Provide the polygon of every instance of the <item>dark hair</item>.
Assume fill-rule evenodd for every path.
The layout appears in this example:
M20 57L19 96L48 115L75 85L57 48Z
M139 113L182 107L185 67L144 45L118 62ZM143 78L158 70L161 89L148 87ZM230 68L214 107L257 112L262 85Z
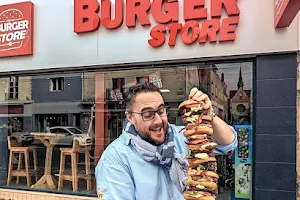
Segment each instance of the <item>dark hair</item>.
M132 109L132 106L135 100L136 95L143 92L157 92L162 95L162 94L159 88L157 87L152 83L139 83L139 84L129 87L125 92L125 100L126 110L128 111Z

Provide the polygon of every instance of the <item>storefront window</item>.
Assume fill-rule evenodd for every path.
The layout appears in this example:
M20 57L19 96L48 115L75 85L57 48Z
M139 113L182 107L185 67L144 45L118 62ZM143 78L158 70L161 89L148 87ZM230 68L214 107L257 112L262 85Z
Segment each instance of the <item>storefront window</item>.
M9 184L2 184L7 187L35 190L48 190L65 193L76 193L88 195L95 195L95 175L94 170L103 150L113 141L120 136L125 115L124 92L129 86L142 82L150 82L155 84L161 91L166 104L170 106L169 122L179 125L183 124L177 110L179 104L186 99L191 88L196 87L208 94L212 101L216 114L232 126L240 125L239 130L245 126L247 130L251 130L252 108L252 62L237 63L184 65L162 68L153 68L98 72L89 72L62 74L34 74L30 76L25 76L1 78L1 86L6 93L2 96L1 117L1 131L3 138L9 135L10 141L4 140L7 156L3 158L0 164L9 163L5 173ZM241 167L246 178L241 174L234 174L235 155L233 154L218 157L219 188L219 196L230 196L235 187L234 179L237 175L241 183L238 189L240 193L251 193L251 172L245 172L245 166ZM247 165L251 165L251 143L247 140L249 132L240 130L239 147L238 157L243 157ZM36 182L35 173L27 175L26 166L37 173L38 182ZM29 182L27 177L31 177ZM29 156L27 160L27 151Z

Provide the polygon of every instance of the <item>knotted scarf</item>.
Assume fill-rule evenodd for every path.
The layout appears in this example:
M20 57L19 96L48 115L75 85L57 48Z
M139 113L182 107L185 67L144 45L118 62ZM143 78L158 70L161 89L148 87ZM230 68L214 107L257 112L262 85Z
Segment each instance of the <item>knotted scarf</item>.
M143 139L137 132L133 124L131 124L126 118L123 125L124 129L129 135L132 140L132 144L138 153L145 161L150 162L154 164L159 165L169 170L170 177L173 182L176 186L178 190L182 193L184 192L186 186L187 172L187 167L188 165L184 158L183 158L177 153L175 151L174 134L176 134L169 123L164 143L158 146L153 145Z

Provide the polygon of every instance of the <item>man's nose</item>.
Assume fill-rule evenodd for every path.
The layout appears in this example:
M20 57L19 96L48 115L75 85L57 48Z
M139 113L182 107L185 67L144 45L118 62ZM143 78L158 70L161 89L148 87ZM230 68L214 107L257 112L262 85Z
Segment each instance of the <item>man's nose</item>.
M162 120L160 116L156 111L155 113L153 121L154 119L154 123L162 123Z

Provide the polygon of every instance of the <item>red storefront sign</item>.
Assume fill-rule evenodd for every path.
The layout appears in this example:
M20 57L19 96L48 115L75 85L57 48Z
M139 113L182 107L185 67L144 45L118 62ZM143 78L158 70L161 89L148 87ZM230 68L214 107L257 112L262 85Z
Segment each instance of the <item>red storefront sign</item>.
M183 0L183 18L186 23L179 23L179 2L176 0L127 0L124 4L124 0L115 0L114 9L110 0L101 0L101 7L97 0L74 0L74 32L81 33L96 31L101 25L108 29L118 29L124 22L129 29L137 26L137 22L143 26L150 26L149 13L151 13L152 17L158 24L151 29L149 43L153 47L158 47L167 42L169 46L175 46L178 34L184 44L201 43L205 43L208 41L212 43L219 41L234 41L236 37L236 29L238 25L240 12L236 0L210 0L210 10L209 12L205 0ZM223 9L226 11L227 17L221 18ZM115 12L115 16L111 17L112 8ZM124 12L126 13L125 19Z
M275 3L275 20L274 24L276 28L283 28L288 27L296 16L298 12L300 9L300 0L276 0Z
M16 56L25 55L33 55L33 25L34 7L33 3L29 2L21 2L23 3L18 3L0 6L0 57Z
M23 114L24 112L24 107L21 105L17 105L13 106L9 105L7 106L0 106L0 114Z

